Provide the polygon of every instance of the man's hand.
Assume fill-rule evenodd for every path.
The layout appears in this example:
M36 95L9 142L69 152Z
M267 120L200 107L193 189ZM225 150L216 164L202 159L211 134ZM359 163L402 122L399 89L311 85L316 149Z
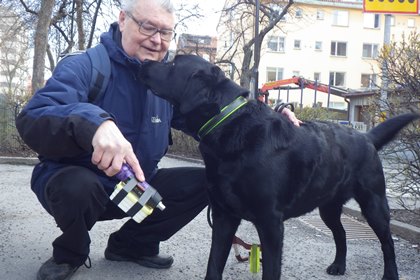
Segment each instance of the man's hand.
M291 110L286 107L282 109L281 114L282 114L288 117L288 118L295 126L299 127L303 122L300 120L296 118L295 114Z
M113 176L120 171L123 163L125 162L131 166L138 180L145 181L144 175L136 156L133 151L131 144L127 141L113 121L107 120L100 125L94 135L92 142L93 149L94 149L91 160L99 169L104 171L106 175Z

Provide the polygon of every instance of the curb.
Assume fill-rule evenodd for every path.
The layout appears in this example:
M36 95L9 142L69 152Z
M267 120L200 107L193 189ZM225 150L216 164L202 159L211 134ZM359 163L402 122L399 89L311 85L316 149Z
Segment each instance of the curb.
M25 165L34 165L38 163L39 161L39 159L34 157L10 157L0 156L0 164L6 164Z
M397 235L406 240L414 244L419 244L420 240L420 228L415 226L410 225L399 221L393 220L391 218L390 224L391 232L396 235ZM364 217L361 213L360 209L355 209L350 207L344 206L343 207L343 213L354 217L359 220L364 221L362 222L367 223L365 218Z
M185 161L193 163L197 163L202 164L204 165L204 161L202 159L192 158L187 157L173 154L166 154L165 156L169 158L171 158Z
M394 220L390 221L391 232L410 242L414 244L419 244L420 240L420 228L401 222ZM6 157L0 156L0 164L6 164L29 165L34 165L39 162L38 158L14 157ZM354 217L366 223L365 219L361 213L360 209L346 206L343 206L343 213ZM191 158L170 154L167 155L167 157L190 162L196 163L200 163L204 165L203 160Z

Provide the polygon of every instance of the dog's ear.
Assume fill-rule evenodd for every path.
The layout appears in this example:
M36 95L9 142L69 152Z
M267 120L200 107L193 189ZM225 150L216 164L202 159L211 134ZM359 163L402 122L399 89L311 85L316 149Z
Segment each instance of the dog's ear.
M218 85L223 82L229 79L225 76L225 74L218 66L214 65L213 66L211 69L211 74L213 81L212 81L214 85Z
M184 94L182 102L179 102L180 106L179 109L181 113L182 114L186 114L199 107L203 104L206 104L208 101L208 97L210 89L211 88L205 87L200 88L192 89L188 87L184 90Z
M210 99L214 99L214 96L212 96L212 92L219 88L221 84L225 81L229 81L224 74L224 73L219 67L204 60L200 60L200 65L191 75L186 87L183 91L184 92L182 100L180 103L180 111L182 114L186 114L199 107L204 104L209 103ZM219 106L215 109L219 112L212 114L212 116L220 112Z

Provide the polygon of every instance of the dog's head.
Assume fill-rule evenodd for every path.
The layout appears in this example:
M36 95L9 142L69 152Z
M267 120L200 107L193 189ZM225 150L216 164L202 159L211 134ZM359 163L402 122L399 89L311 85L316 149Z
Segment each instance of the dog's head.
M249 92L238 86L226 77L220 68L198 56L192 55L177 55L172 62L163 63L152 61L148 61L143 64L139 73L140 80L150 87L157 95L167 100L177 107L181 114L185 115L202 107L206 107L206 112L211 107L212 114L216 114L220 111L220 107L229 103L239 95L246 96Z

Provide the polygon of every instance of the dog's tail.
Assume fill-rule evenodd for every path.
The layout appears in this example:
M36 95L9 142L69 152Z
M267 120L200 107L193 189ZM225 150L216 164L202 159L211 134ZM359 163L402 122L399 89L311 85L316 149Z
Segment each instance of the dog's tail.
M377 150L379 150L385 145L391 141L398 133L402 129L408 124L413 121L420 118L420 114L414 113L406 113L408 114L403 114L387 120L370 130L367 134L368 137L372 142Z

